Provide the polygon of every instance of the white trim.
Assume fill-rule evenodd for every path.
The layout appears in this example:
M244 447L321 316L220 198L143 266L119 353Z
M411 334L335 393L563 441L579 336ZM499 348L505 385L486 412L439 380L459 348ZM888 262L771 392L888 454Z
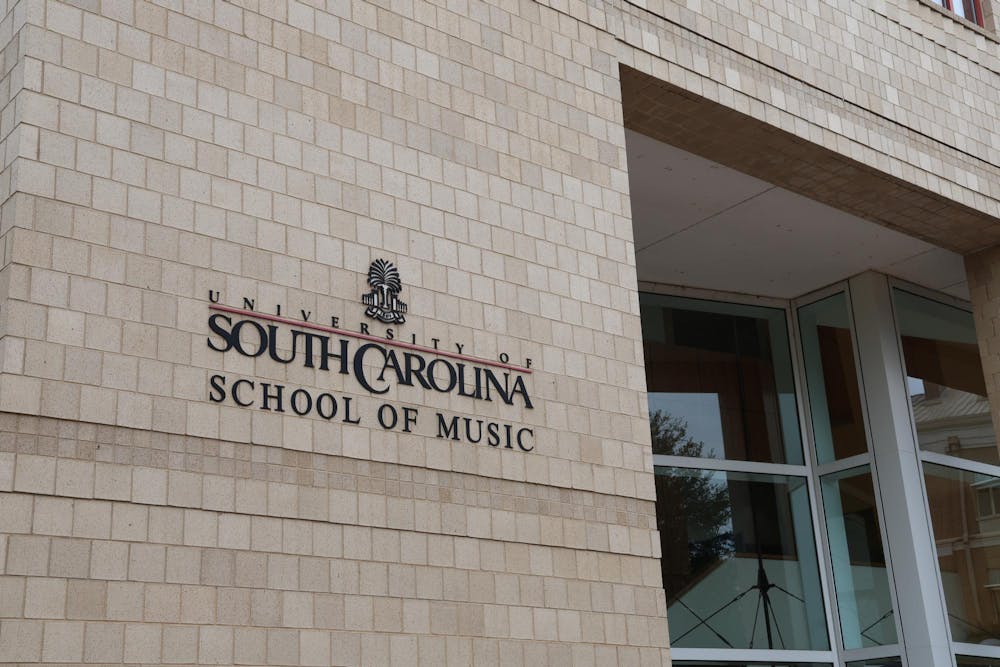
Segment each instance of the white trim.
M889 283L890 289L898 289L916 294L918 296L966 311L971 313L973 309L970 302L955 296L928 288L902 279L891 276L887 276Z
M725 292L708 289L639 281L637 291L664 296L674 296L715 302L757 306L779 309L789 311L790 300L773 297L757 296L748 294Z
M870 453L865 453L841 459L824 464L817 464L815 471L816 475L820 477L837 473L854 468L870 465L871 461L871 457Z
M845 663L853 661L897 657L901 657L901 646L898 644L877 646L848 650L843 652L843 659Z
M725 459L717 459L653 454L653 466L662 466L713 471L741 472L758 474L779 475L802 477L808 477L810 473L808 467L804 465L767 463Z
M1000 478L1000 466L984 463L977 461L959 458L940 453L921 450L920 457L923 461L943 466L995 477Z
M901 645L904 637L891 554L890 542L885 519L886 513L882 500L877 465L873 450L873 435L871 419L868 409L869 401L862 368L854 302L849 280L846 284L845 294L856 379L858 383L859 399L861 403L861 412L867 448L866 454L848 458L836 463L842 464L844 470L850 470L852 462L866 460L872 482L880 539L886 558L886 573L897 643L893 647L894 654L899 656L903 667L908 665L907 657ZM871 647L872 650L877 651L886 647ZM884 657L880 654L874 657Z
M830 284L827 286L799 296L791 300L790 304L793 311L797 310L842 292L849 295L848 282L845 280Z
M1000 658L1000 646L992 646L954 642L953 645L956 656Z
M817 662L829 664L835 660L832 651L748 649L718 649L670 648L671 660L714 661L733 661L741 663L752 662Z

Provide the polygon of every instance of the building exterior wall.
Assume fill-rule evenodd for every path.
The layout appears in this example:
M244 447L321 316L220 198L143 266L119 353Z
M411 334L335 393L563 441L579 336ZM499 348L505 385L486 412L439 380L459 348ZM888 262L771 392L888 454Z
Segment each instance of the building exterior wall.
M631 3L621 3L621 63L687 91L691 96L718 103L792 135L799 142L809 142L875 169L881 176L867 175L857 188L837 177L836 169L808 187L817 194L835 183L842 203L861 215L965 254L997 243L997 135L988 111L996 103L998 42L946 15L933 5L911 0L900 3L863 2L751 4L737 11L724 3L702 2L684 7L666 0L642 9ZM866 201L874 181L893 177L961 207L937 204L933 209L904 197L892 202ZM717 134L721 154L734 153L740 166L749 169L760 150L734 126ZM701 129L696 116L690 120L692 133ZM895 220L887 212L905 213L906 220Z
M666 614L660 578L618 65L626 65L823 146L973 211L963 228L951 228L932 211L912 215L912 232L972 250L984 221L1000 215L999 138L991 123L998 87L993 38L967 30L921 2L753 3L496 2L179 2L22 0L4 5L2 219L0 429L1 488L0 662L403 663L661 664L668 662ZM228 307L300 313L358 331L369 264L382 256L398 265L409 312L395 334L491 361L504 354L522 367L533 406L490 403L408 386L372 397L352 377L209 348L210 293ZM359 425L212 402L210 377L218 374L331 392L354 401ZM534 429L532 452L436 438L434 414L483 417ZM421 409L420 425L410 434L378 426L377 409L386 402Z
M436 664L664 662L667 636L659 571L646 425L614 39L542 5L321 3L69 3L28 1L21 8L24 80L15 102L20 132L3 229L6 246L3 379L5 579L0 661L290 663ZM223 305L300 313L357 331L369 263L384 255L399 266L409 311L398 335L488 359L535 360L536 373L526 377L533 409L402 387L383 397L368 396L352 377L209 349L210 290ZM354 396L357 425L211 402L209 376L218 373ZM435 437L434 409L532 427L533 453ZM421 407L421 421L410 435L377 426L381 403Z

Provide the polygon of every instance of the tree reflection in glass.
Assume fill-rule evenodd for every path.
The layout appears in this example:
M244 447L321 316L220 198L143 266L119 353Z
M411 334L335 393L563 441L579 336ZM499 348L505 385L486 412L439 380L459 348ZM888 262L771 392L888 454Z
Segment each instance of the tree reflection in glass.
M657 478L657 503L672 510L657 513L658 528L661 535L663 558L662 563L664 583L669 596L671 590L682 588L686 581L701 574L714 563L733 554L730 501L725 482L714 479L713 472L686 470L681 474ZM650 417L651 436L655 451L670 455L701 456L705 445L689 437L686 421L657 410ZM672 556L683 554L687 562L683 567L678 562L675 567L668 565L668 554ZM668 576L673 580L675 585L668 584Z
M658 529L661 535L663 580L667 596L672 646L688 647L818 649L827 648L824 616L804 478L787 476L656 467ZM651 437L658 452L700 457L703 444L689 436L685 421L658 410L650 416Z
M803 464L785 312L779 309L646 294L640 295L645 363L650 414L660 411L683 418L687 430L700 445L699 455L679 447L677 455L775 463ZM653 454L665 454L654 440Z

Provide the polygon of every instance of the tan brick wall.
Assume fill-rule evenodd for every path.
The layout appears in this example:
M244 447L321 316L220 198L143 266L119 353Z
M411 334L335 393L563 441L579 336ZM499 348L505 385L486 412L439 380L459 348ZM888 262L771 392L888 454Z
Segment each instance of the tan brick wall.
M505 416L536 427L540 457L524 457L503 463L494 451L438 451L439 443L409 442L403 455L423 465L652 498L644 449L643 388L629 226L620 113L615 97L610 35L576 24L562 54L506 38L490 21L530 38L540 22L555 34L563 18L550 10L528 6L525 18L501 11L486 24L428 5L421 11L442 13L440 30L362 3L329 15L305 5L277 3L256 13L222 1L200 21L147 3L104 3L102 16L59 2L37 6L50 30L30 26L28 63L36 63L37 79L23 91L22 126L38 127L17 166L24 211L10 240L15 268L10 283L9 344L17 347L3 378L0 409L185 434L285 445L292 428L298 449L376 458L366 432L343 438L328 425L257 413L248 432L246 410L206 403L207 375L225 362L204 345L209 289L219 289L230 306L252 296L262 308L337 314L356 327L367 266L383 254L400 264L413 314L404 332L424 341L462 342L475 357L535 358L540 366L531 388L545 408ZM246 374L318 387L318 377L258 360ZM338 377L322 377L334 391L357 391ZM565 81L568 56L580 70L580 82ZM601 439L594 452L581 453L583 434ZM432 400L413 391L395 398L417 404ZM398 461L397 444L381 456Z
M665 632L658 562L630 553L629 542L646 544L655 522L651 503L515 483L492 484L473 476L284 451L273 448L167 436L44 419L7 417L0 428L0 523L7 549L0 591L1 659L25 661L179 662L259 664L413 664L416 655L425 663L524 662L535 659L564 664L606 664L610 661L660 660L655 637Z
M26 0L24 89L18 95L19 144L9 229L0 409L6 413L4 566L0 661L265 663L272 664L660 664L667 661L667 634L655 523L617 65L612 35L543 6L416 3L391 9L368 3L216 2L161 5L130 0L78 2ZM398 264L410 310L401 331L485 358L533 359L532 410L402 387L382 397L367 396L350 377L208 350L209 290L219 290L226 306L253 297L261 310L338 315L350 330L362 319L367 265L379 256ZM211 403L208 376L221 373L350 395L367 421L358 426ZM534 428L534 451L528 454L378 429L373 412L384 401L461 415L471 414Z
M0 201L6 201L11 193L11 177L9 169L17 155L17 148L20 143L20 136L16 126L16 110L15 99L22 86L25 73L25 65L22 58L23 52L24 3L13 0L0 1L0 62ZM0 228L0 234L7 230Z

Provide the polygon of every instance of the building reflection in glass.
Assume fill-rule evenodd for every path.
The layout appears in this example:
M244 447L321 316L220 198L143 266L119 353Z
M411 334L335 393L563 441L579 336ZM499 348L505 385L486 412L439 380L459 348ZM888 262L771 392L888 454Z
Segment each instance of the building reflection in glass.
M1000 645L1000 478L924 462L923 468L942 581L953 639L960 642Z
M907 376L907 387L913 412L919 446L923 450L998 465L1000 461L972 315L966 311L896 289L893 294Z

